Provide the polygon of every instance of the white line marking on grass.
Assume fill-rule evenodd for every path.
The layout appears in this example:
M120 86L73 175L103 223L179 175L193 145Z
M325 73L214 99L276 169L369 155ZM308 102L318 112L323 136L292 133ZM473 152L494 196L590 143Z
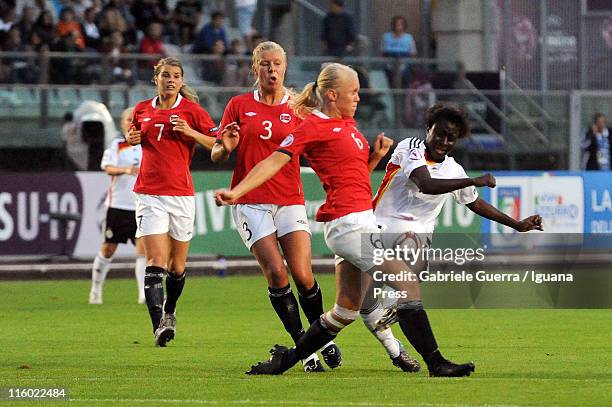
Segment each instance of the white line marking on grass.
M298 405L321 406L332 406L369 407L373 406L388 407L404 407L408 406L421 407L534 407L536 406L518 405L477 404L479 405L469 404L422 403L382 403L378 402L374 403L370 401L366 402L326 402L304 401L278 400L274 401L264 400L217 400L179 399L128 399L124 398L116 399L103 399L89 398L77 399L71 398L70 402L84 402L131 403L179 404L217 405L222 404L245 405Z

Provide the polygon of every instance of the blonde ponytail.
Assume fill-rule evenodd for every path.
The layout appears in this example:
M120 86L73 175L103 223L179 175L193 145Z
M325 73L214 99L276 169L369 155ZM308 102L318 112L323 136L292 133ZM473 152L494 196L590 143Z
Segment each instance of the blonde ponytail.
M315 109L321 108L322 104L322 100L316 86L316 82L309 82L301 92L293 97L289 102L290 107L299 118L304 118L310 114Z
M357 75L356 71L349 66L338 63L324 63L322 68L315 82L308 83L301 92L290 101L290 106L299 117L304 118L315 109L322 109L324 102L324 96L328 90L336 90L342 78L347 73Z

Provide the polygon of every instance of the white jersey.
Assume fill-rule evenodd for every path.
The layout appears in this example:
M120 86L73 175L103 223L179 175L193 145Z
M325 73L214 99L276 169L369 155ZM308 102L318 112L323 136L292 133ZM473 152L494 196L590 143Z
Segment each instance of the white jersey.
M106 207L134 211L136 207L136 197L133 191L134 186L137 177L135 175L124 174L117 176L112 176L111 184L109 188L105 202ZM123 139L117 139L112 140L110 147L105 150L101 163L101 168L104 169L108 166L125 167L136 166L140 166L142 158L142 150L140 145L132 146Z
M474 202L478 197L477 189L473 186L468 187L449 193L437 195L430 195L419 192L417 185L409 178L412 171L422 166L426 166L429 171L431 178L448 179L469 178L462 167L452 157L446 156L443 162L439 163L425 160L425 143L421 140L414 138L407 138L398 144L386 168L386 174L378 190L373 203L377 220L383 224L387 221L395 219L418 222L422 225L421 232L432 233L435 226L435 221L447 199L452 195L459 203L464 205Z

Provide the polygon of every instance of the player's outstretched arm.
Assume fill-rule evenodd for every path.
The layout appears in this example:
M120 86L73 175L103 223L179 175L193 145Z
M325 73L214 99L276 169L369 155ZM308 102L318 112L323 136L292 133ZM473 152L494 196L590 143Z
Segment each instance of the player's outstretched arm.
M193 138L197 143L201 145L205 148L210 151L215 144L216 138L205 135L191 128L187 122L182 119L178 119L176 123L173 128L173 130L182 133L187 136Z
M226 205L235 203L236 200L252 190L256 188L271 178L285 165L292 160L290 156L281 152L275 151L265 159L259 162L247 175L242 181L231 190L222 189L215 191L215 198L217 205Z
M532 230L543 230L542 219L540 215L533 215L519 221L512 218L480 198L478 198L473 202L466 205L472 211L481 216L512 228L520 232L526 232Z
M373 145L373 150L369 157L368 166L369 172L372 173L382 158L386 155L393 144L393 140L390 138L384 136L384 133L379 133L376 138Z
M445 179L431 178L430 174L425 165L424 165L413 170L410 175L410 179L417 185L422 193L436 195L452 192L470 186L483 187L485 186L493 188L496 186L496 181L493 175L489 173L479 177L473 178L449 179Z

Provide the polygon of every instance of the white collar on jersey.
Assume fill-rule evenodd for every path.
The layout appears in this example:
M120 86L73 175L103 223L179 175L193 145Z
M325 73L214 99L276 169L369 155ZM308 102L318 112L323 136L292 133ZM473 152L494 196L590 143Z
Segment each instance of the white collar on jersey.
M258 102L260 102L260 97L259 90L257 89L255 89L253 93L254 97L254 99ZM280 105L287 103L289 96L288 94L285 94L281 100Z
M171 108L172 109L176 108L180 103L182 100L183 96L179 93L177 96L176 102L174 104ZM156 107L156 104L159 97L160 96L156 96L152 101L152 106L155 110Z
M311 112L314 114L323 119L330 119L330 117L322 112L316 109L315 109Z

